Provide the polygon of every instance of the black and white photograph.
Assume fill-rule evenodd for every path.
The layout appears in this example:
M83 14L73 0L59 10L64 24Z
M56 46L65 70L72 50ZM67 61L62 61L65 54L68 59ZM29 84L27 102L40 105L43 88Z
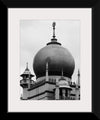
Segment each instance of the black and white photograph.
M19 83L21 92L19 98L22 100L79 100L81 99L80 90L81 86L80 85L80 37L80 29L81 23L80 25L80 20L21 20L20 23L20 79Z
M8 111L29 112L44 112L44 111L48 112L52 111L53 112L76 112L91 111L91 80L91 9L41 9L43 8L37 9L14 9L10 8L8 14L9 12L9 17L8 21L9 25L9 70L8 93Z

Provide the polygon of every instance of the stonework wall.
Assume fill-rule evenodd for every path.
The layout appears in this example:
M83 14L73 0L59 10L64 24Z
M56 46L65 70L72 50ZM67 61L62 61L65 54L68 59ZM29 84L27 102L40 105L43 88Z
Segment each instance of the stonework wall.
M31 99L43 99L41 98L45 99L46 98L42 98L46 96L45 92L47 91L51 92L55 92L53 90L55 87L55 85L47 83L34 89L30 91L28 91L29 93L29 97L33 97L35 96L37 97ZM51 97L49 98L50 100L52 96L53 99L52 93L50 93L46 95Z
M32 98L29 100L53 100L54 98L54 93L50 93L46 92L38 96Z

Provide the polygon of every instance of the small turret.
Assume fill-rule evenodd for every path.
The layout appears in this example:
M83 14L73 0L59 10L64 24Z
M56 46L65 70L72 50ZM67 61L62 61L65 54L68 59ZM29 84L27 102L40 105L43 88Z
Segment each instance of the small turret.
M27 90L31 88L31 87L34 83L35 82L31 79L34 75L33 76L28 68L28 63L26 63L26 68L23 74L19 75L22 77L22 80L20 80L20 85L23 89L23 96L22 94L21 99L27 99L28 95L28 91Z
M63 73L63 68L62 70L62 74L60 79L58 80L56 84L57 84L56 87L55 94L55 98L58 99L58 98L64 100L69 99L70 92L71 88L68 81L64 78ZM59 95L60 96L57 95L58 93Z

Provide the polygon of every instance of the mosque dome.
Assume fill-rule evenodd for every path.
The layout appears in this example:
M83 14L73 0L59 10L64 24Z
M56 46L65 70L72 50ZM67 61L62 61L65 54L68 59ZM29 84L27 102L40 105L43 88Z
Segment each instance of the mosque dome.
M33 69L35 73L37 78L41 77L46 75L46 63L48 63L48 74L50 75L54 75L61 76L62 72L63 69L63 75L67 77L71 78L72 75L74 71L75 65L74 59L70 52L65 48L61 46L61 43L58 43L56 38L55 37L55 23L53 23L53 39L52 37L51 42L47 43L47 45L38 51L34 58L33 65Z

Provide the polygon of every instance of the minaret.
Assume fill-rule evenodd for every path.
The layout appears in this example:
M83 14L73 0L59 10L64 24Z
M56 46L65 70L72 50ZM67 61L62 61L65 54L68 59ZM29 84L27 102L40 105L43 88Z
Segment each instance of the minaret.
M78 69L78 86L80 86L80 71Z
M46 81L48 81L48 62L46 62Z
M21 97L21 99L27 99L29 97L28 93L28 89L30 89L31 85L35 82L32 80L31 79L34 75L33 76L28 68L28 63L26 63L26 68L23 74L19 75L22 77L22 80L20 80L20 85L23 89L23 93Z
M78 68L78 75L77 73L78 78L76 84L76 100L79 100L80 98L80 72Z
M78 77L76 83L76 87L79 88L80 86L80 72L78 68L78 74L77 75Z

